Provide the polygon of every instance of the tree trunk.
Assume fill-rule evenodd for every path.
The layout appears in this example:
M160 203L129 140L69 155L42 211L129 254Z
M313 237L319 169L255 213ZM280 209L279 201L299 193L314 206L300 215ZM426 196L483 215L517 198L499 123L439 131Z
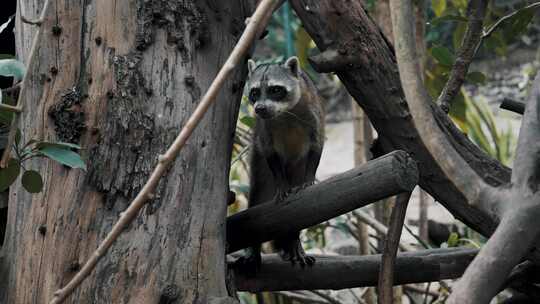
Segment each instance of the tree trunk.
M46 159L33 159L24 166L41 172L45 183L44 192L33 195L25 192L18 181L11 189L5 255L0 270L5 281L0 288L0 303L48 303L55 290L67 283L94 250L144 183L157 162L157 157L174 139L232 49L244 26L244 19L252 7L240 1L126 1L83 1L57 0L51 2L37 50L28 66L29 80L21 97L24 109L20 124L24 142L31 139L75 142L82 145L89 171L72 170ZM230 78L211 109L159 186L156 195L100 262L92 274L66 302L74 303L214 303L213 298L227 297L225 274L225 222L230 154L237 113L245 72L243 66ZM17 29L19 58L27 58L29 36L35 32L26 25ZM32 0L22 6L23 14L32 19L36 14L36 7L44 1Z

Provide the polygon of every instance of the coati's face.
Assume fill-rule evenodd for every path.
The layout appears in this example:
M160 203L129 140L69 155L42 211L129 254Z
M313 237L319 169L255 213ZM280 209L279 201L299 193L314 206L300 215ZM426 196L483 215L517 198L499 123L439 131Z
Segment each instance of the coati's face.
M257 66L253 60L249 60L248 64L249 74L248 89L249 99L253 106L257 116L264 119L273 119L293 109L301 98L301 83L299 66L297 57L291 57L283 64L264 64Z

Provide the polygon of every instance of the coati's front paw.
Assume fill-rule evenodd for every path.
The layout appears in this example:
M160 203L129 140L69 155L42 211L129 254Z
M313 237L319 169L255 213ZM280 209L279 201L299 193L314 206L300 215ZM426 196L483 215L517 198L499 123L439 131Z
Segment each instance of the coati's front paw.
M301 191L314 184L314 181L310 181L312 182L307 182L299 186L296 186L291 188L287 191L287 195L294 194L295 194Z
M280 203L284 201L287 197L289 195L288 191L277 191L273 199L273 202L276 203Z
M303 269L306 265L311 267L316 262L315 258L306 254L301 245L299 241L294 245L290 247L292 248L281 250L279 254L283 260L292 262L293 267L297 262Z

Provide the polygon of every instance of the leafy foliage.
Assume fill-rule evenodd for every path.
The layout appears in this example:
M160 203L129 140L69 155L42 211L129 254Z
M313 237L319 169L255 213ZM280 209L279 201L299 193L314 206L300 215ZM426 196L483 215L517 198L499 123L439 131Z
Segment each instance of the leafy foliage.
M86 170L86 165L79 154L73 151L82 149L77 144L58 142L51 142L31 140L22 146L20 142L21 135L19 131L13 148L16 156L10 160L5 168L0 168L0 191L3 191L13 184L19 175L22 167L24 171L21 180L24 189L31 193L36 193L41 192L43 185L43 180L39 172L32 170L27 170L23 165L27 160L38 157L42 157L49 158L58 162L71 168L77 168Z

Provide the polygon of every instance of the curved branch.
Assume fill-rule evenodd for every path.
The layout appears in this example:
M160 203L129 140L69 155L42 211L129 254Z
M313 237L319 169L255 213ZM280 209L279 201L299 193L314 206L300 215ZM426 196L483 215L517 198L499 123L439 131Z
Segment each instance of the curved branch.
M486 38L490 36L497 28L501 23L510 18L511 18L521 11L527 9L531 9L540 7L540 2L536 2L536 3L531 4L521 9L511 13L502 17L486 30L483 33L482 38Z
M488 238L493 233L499 220L495 212L489 213L469 203L461 189L457 188L440 167L422 140L410 114L410 110L403 93L395 58L393 48L382 35L377 26L358 1L306 0L289 0L305 28L321 51L337 50L355 58L348 69L336 73L349 92L368 115L379 136L376 147L383 154L399 149L407 151L417 160L420 171L420 186L452 213L455 217ZM432 114L449 141L470 167L487 183L496 188L510 182L510 170L478 148L457 128L437 104L431 103Z
M393 301L393 295L394 275L395 261L405 217L408 204L412 193L408 192L397 196L392 212L388 232L386 236L379 275L378 290L378 304L391 304Z
M457 57L453 65L449 78L438 99L438 104L440 104L442 110L447 113L450 111L452 101L458 93L465 80L469 66L472 61L475 54L482 39L483 22L485 17L486 9L488 2L487 0L471 0L467 9L468 25Z
M161 178L179 154L186 142L200 122L209 108L214 102L219 91L229 76L242 60L254 41L266 26L275 7L279 2L279 0L262 0L253 14L237 44L233 50L197 107L175 140L168 149L165 154L159 156L158 163L147 182L130 205L122 214L120 218L109 233L82 268L71 280L66 286L55 292L50 304L56 304L61 303L88 277L99 261L129 224L134 220L146 202L154 196L154 192Z
M409 106L413 120L424 143L445 174L452 182L464 194L471 205L479 207L497 219L498 213L488 206L480 206L482 196L489 190L493 190L467 163L449 142L435 120L431 107L432 102L420 77L420 72L417 60L413 22L414 18L411 0L390 0L393 27L395 38L396 55L402 84Z

